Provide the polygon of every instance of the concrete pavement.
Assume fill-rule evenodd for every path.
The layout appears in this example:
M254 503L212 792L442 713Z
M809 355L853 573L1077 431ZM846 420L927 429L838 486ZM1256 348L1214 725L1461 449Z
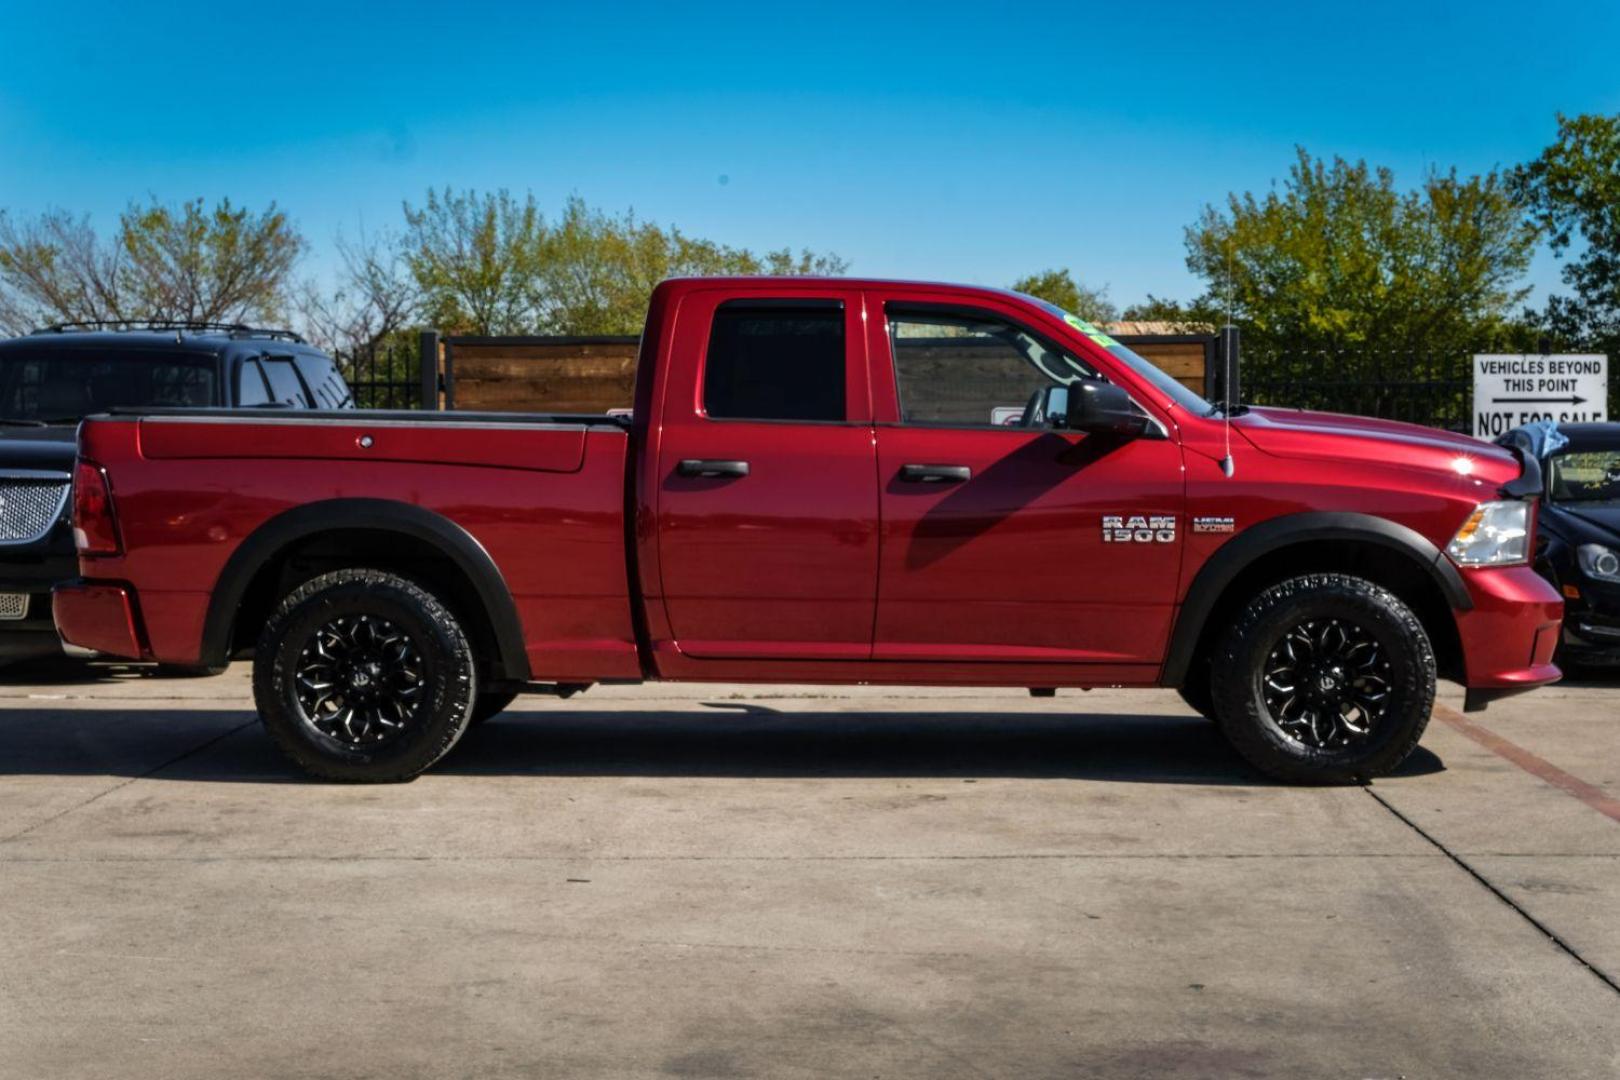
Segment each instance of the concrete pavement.
M1558 687L1499 704L1461 725L1440 716L1404 773L1365 789L1289 789L1258 778L1170 693L1101 691L1036 701L1012 692L720 687L601 688L566 702L535 698L471 734L448 760L411 785L348 788L306 782L281 760L252 717L244 667L216 679L160 680L103 668L104 680L0 687L0 1077L1140 1076L1575 1077L1620 1075L1620 824L1601 800L1620 797L1620 695L1615 687Z

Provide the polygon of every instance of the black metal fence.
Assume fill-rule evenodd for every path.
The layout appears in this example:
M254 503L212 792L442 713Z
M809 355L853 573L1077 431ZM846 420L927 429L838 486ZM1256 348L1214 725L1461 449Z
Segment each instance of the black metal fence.
M421 362L419 349L411 345L395 343L352 352L337 352L334 357L351 388L357 407L381 409L419 409L422 404Z
M1354 350L1257 355L1245 346L1242 353L1240 383L1242 399L1248 403L1344 413L1402 421L1465 433L1472 428L1473 361L1471 356L1443 358L1370 354Z

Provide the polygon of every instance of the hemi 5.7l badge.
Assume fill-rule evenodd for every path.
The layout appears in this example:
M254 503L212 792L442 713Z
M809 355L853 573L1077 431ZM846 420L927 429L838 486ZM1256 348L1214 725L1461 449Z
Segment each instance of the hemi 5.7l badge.
M1103 515L1102 520L1102 540L1106 543L1173 543L1176 539L1176 518L1172 515L1133 516L1115 515Z
M1192 533L1212 534L1235 533L1235 519L1231 517L1217 516L1199 516L1192 519Z

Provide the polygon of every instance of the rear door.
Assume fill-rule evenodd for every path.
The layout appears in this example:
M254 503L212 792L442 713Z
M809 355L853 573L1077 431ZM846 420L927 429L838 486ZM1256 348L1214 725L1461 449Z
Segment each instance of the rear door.
M1178 586L1184 492L1180 447L1168 429L1125 442L1049 428L1019 426L1027 405L1046 386L1101 376L1097 368L1046 331L1031 328L1015 304L940 305L933 296L896 291L868 295L883 531L874 655L879 660L1036 662L1121 665L1157 663L1162 658Z
M657 554L663 609L678 652L696 658L866 659L870 654L876 590L878 493L859 290L831 288L737 297L735 289L687 293L679 307L669 359L657 455Z

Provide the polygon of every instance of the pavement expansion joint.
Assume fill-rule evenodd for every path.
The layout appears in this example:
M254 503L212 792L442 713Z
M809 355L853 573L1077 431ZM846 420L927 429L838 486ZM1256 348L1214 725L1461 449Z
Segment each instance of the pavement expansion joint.
M1620 982L1585 958L1571 945L1489 880L1463 857L1451 849L1380 795L1369 783L1361 788L1393 816L1447 857L1452 862L1543 935L1556 947L1584 968L1616 995L1620 995Z

